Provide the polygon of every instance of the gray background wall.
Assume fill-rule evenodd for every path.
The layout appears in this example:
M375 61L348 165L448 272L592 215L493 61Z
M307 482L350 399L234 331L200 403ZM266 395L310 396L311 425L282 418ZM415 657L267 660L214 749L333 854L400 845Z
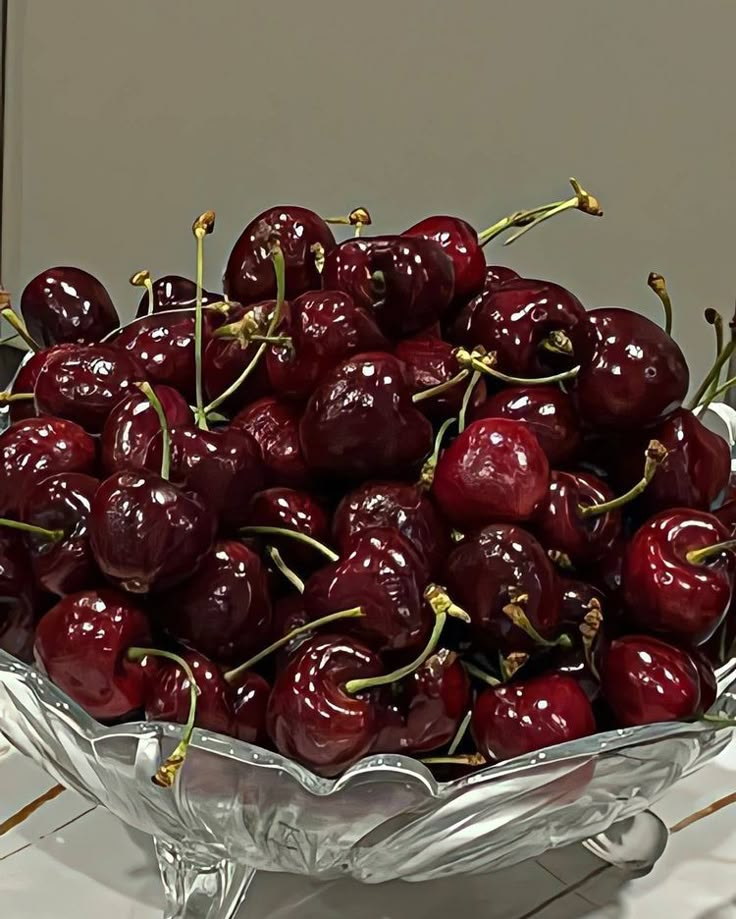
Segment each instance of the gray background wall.
M666 274L677 308L676 327L698 375L711 360L711 338L701 319L704 306L715 306L730 315L736 290L736 120L733 113L735 0L327 0L263 2L248 0L9 0L8 128L2 281L17 293L33 274L53 263L77 263L101 276L126 314L137 298L126 279L137 268L191 274L193 248L189 227L195 214L212 206L219 217L209 250L208 284L216 287L230 244L250 217L270 203L300 202L327 214L367 204L380 230L399 230L425 214L451 211L483 227L507 211L566 194L566 176L575 174L601 198L607 213L602 221L569 214L512 248L491 255L527 274L559 279L591 306L616 303L659 315L645 281L652 268Z

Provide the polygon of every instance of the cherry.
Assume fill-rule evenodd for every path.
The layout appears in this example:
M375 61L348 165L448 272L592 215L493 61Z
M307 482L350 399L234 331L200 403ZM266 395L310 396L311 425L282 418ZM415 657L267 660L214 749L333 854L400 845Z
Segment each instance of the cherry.
M688 391L689 375L687 364L680 348L664 330L644 316L629 310L617 308L604 308L588 312L586 323L571 331L576 359L582 365L574 385L574 397L582 419L601 429L640 428L653 425L665 419L679 408Z
M290 346L273 346L267 351L266 360L269 380L274 391L281 397L305 401L329 371L344 359L355 353L388 349L388 343L369 310L356 305L348 294L338 291L307 292L290 303L290 315L282 330L291 340Z
M558 673L549 673L536 678L488 689L479 696L474 707L471 728L479 752L491 760L505 760L596 733L596 723L592 708L585 694L574 679Z
M562 577L561 582L562 597L561 602L561 620L563 625L567 626L578 627L584 622L586 616L593 610L602 610L606 605L606 599L604 593L592 584L574 578Z
M93 344L80 346L71 351L60 351L49 357L38 375L34 391L36 406L39 414L64 418L77 423L92 434L100 433L108 416L117 403L130 393L134 383L145 381L145 372L133 356L122 352L110 345Z
M424 219L401 234L406 237L418 237L435 241L451 259L454 271L456 300L463 303L483 289L486 278L486 265L484 253L479 243L477 231L469 224L460 218L448 216L432 216Z
M95 563L89 542L89 518L92 499L99 485L98 479L79 473L58 473L42 480L26 493L21 511L21 518L25 524L51 531L58 531L61 535L59 539L49 539L42 536L27 535L27 541L31 548L35 577L45 591L62 596L94 586L100 581L100 574Z
M515 271L505 266L496 265L486 266L485 277L481 293L489 293L498 289L507 282L520 279L520 275Z
M688 652L652 637L641 635L628 635L612 641L604 658L601 675L603 696L618 722L623 727L695 718L702 712L699 670Z
M487 418L471 423L440 456L434 475L432 494L440 510L452 523L460 528L501 520L525 520L531 517L546 495L549 484L549 463L534 433L522 422L504 418Z
M434 240L419 237L381 236L381 237L350 239L339 244L326 257L322 276L324 289L343 291L351 295L355 303L373 311L379 327L389 338L400 338L419 332L438 320L450 306L454 291L454 274L452 260Z
M736 535L736 499L732 498L716 509L712 513L726 528L729 532L731 536Z
M701 711L706 712L711 708L716 701L718 692L717 678L713 666L707 657L700 649L691 651L691 657L698 671L700 682L701 699L700 704Z
M184 583L156 599L155 620L176 641L196 649L218 664L237 664L260 648L271 630L271 603L269 598L266 572L258 555L241 542L220 539L202 559L197 571Z
M252 526L276 527L302 533L320 542L325 542L329 535L329 521L325 509L311 493L283 487L273 487L260 492L253 498L246 522ZM314 568L318 556L314 549L303 543L274 536L272 543L279 551L288 565L310 569Z
M552 354L556 355L559 363L563 357L569 366L580 361L580 354L571 352L570 338L576 329L587 328L585 308L573 294L559 285L546 281L519 278L507 281L497 288L476 297L461 312L452 329L452 340L469 348L481 345L488 351L496 353L499 369L509 374L531 377L547 374L552 361Z
M627 545L622 575L624 597L630 619L638 628L674 636L678 641L696 646L707 640L719 626L729 607L736 577L736 558L730 550L729 532L716 518L705 512L683 509L662 512L652 518L637 531Z
M292 405L272 397L265 397L253 403L237 415L231 424L231 428L247 432L258 444L267 482L272 485L282 485L299 488L309 484L310 474L302 450L299 437L299 426L300 412Z
M196 285L193 281L178 275L166 275L153 282L153 313L160 313L175 310L193 310L196 305ZM136 315L138 318L149 315L150 309L150 297L147 293L141 299ZM222 295L202 290L202 302L204 306L222 302Z
M345 542L341 558L313 574L307 582L303 598L306 612L310 620L348 607L360 606L364 617L345 624L345 628L379 651L413 650L425 641L430 628L431 612L423 598L426 576L423 562L410 543L394 529L376 528L357 534Z
M131 593L147 593L153 589L164 590L193 575L211 546L215 530L214 516L200 498L183 492L160 476L148 470L131 470L113 474L101 484L92 502L90 521L90 533L92 549L99 568L114 583Z
M73 343L88 343L100 341L103 337L118 327L119 317L107 291L98 279L80 268L70 267L53 267L45 270L32 279L24 289L21 300L21 312L29 333L37 341L46 346L64 342Z
M335 245L334 235L327 223L311 210L294 206L276 206L261 213L246 226L230 254L224 276L225 291L230 298L245 305L274 297L277 291L270 256L270 246L273 240L278 240L284 255L286 274L286 298L291 299L310 290L318 290L321 285L317 262L318 253L329 253Z
M446 557L450 544L447 526L421 487L409 483L373 481L362 485L345 495L335 511L332 530L335 543L341 551L358 535L375 528L392 528L398 531L422 557L429 574L438 570Z
M83 591L64 598L42 618L37 629L34 652L38 665L56 685L95 718L102 721L118 721L144 707L145 675L140 665L127 659L129 647L150 645L150 632L147 619L131 598L109 589Z
M536 437L551 466L563 466L577 458L582 446L582 437L576 413L569 395L557 386L520 386L510 387L492 395L470 412L471 420L494 417L505 417L527 424Z
M0 533L0 649L26 662L31 662L37 610L39 600L31 566L31 560L21 533L3 529Z
M307 766L320 775L329 777L339 775L369 752L375 740L380 722L376 691L354 694L347 692L345 682L358 678L370 678L380 675L383 669L379 656L355 640L336 635L319 635L303 645L277 677L268 703L267 716L268 732L279 753Z
M74 344L64 343L46 348L35 353L30 353L25 361L21 364L10 388L11 394L28 393L33 393L39 375L46 363L51 357L60 352L73 352L77 349ZM26 418L37 417L35 401L30 399L10 403L10 415L11 421L15 422Z
M126 468L133 469L145 467L152 443L160 431L159 421L148 398L136 387L115 406L105 422L100 441L102 467L109 474ZM184 426L192 422L193 416L186 400L175 390L167 386L156 385L154 391L164 410L170 427ZM160 454L153 461L158 469L161 459Z
M474 636L484 649L494 652L500 648L504 653L533 650L540 644L553 644L561 625L561 589L556 573L542 546L529 533L517 526L506 524L492 524L463 539L449 554L444 573L445 583L451 595L470 615Z
M244 742L264 746L268 741L266 726L266 715L271 692L271 687L263 677L252 671L246 671L231 682L231 689L234 719L233 730L234 736Z
M68 472L93 473L96 465L96 447L94 439L77 425L64 419L43 417L24 420L13 425L0 435L0 515L17 519L24 495L42 479L55 473Z
M316 389L306 407L299 426L301 446L309 467L318 472L356 478L404 473L430 452L432 445L432 429L428 420L413 406L407 371L404 365L392 355L380 352L372 352L349 358L333 369Z

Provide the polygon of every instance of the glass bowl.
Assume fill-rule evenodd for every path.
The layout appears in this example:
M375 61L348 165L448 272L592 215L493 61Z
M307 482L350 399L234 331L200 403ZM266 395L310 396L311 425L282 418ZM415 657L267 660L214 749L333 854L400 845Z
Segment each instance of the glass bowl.
M454 781L439 782L420 761L396 755L368 756L336 780L323 779L279 754L197 729L185 764L171 790L155 787L150 778L181 736L181 726L145 723L107 727L98 723L33 668L0 651L0 733L59 781L106 808L126 823L153 836L167 898L166 919L232 919L256 870L292 872L327 879L346 875L370 884L396 879L418 881L505 868L556 847L583 840L605 858L608 845L601 836L613 824L641 813L672 785L716 755L729 742L731 733L707 722L659 724L604 733L491 766ZM732 719L736 713L736 661L719 671L719 697L713 710Z

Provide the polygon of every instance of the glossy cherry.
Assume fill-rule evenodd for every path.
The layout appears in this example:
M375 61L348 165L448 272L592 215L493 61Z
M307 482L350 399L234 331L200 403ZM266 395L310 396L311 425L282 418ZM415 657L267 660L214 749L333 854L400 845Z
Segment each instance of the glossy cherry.
M482 293L489 293L496 290L505 284L506 282L520 279L520 275L515 271L505 266L495 265L490 265L486 267L485 276Z
M329 777L339 775L369 752L374 743L380 724L380 711L375 701L376 691L350 695L345 688L346 682L353 679L376 677L384 671L381 660L375 653L355 640L342 636L321 634L303 645L276 679L268 705L267 716L268 733L280 753L305 765L318 774Z
M588 698L575 680L560 673L549 673L529 680L515 682L486 690L477 698L470 727L478 749L488 760L505 760L593 734L596 730L595 718Z
M177 642L196 649L219 664L237 665L267 644L271 630L271 602L269 597L266 571L258 555L241 542L220 539L202 559L198 569L185 583L157 598L154 613L157 623Z
M51 531L63 531L63 537L58 540L50 540L40 536L27 535L26 539L31 549L35 577L42 588L52 594L62 596L96 586L102 579L93 557L89 540L89 519L92 500L100 482L91 476L79 473L58 473L42 480L25 494L20 516L24 523Z
M487 418L471 423L440 456L434 475L432 494L441 512L460 529L499 520L525 520L530 518L544 499L549 485L549 463L535 435L525 423L505 418Z
M658 639L643 635L628 635L612 641L603 661L601 674L603 695L618 723L622 727L696 718L702 711L699 669L688 652Z
M148 647L152 641L147 618L130 597L109 589L83 591L65 597L43 617L37 629L34 653L38 666L60 688L98 720L105 721L119 720L143 708L146 677L141 665L127 660L127 651L132 647Z
M126 396L132 392L136 383L145 381L145 371L133 356L110 345L93 344L79 346L71 351L59 351L46 361L38 376L34 390L36 408L40 415L49 415L74 421L90 433L99 434L113 408Z
M215 517L199 497L185 493L155 473L147 470L131 470L113 474L101 484L92 502L90 521L91 546L98 566L109 580L131 593L147 593L152 590L164 590L191 576L211 547L215 529Z
M419 237L432 240L439 244L452 261L455 283L455 297L458 302L465 302L483 289L486 278L486 265L484 253L478 241L478 234L472 226L460 218L442 215L425 218L402 233L402 236Z
M454 293L454 273L452 260L435 240L418 237L382 236L381 237L349 239L336 246L324 261L323 286L329 290L340 290L350 294L355 303L372 311L381 330L391 338L401 338L421 331L439 319L449 309Z
M607 602L605 595L599 588L587 582L574 578L562 577L560 581L561 585L561 617L563 625L577 627L584 621L586 615L593 609L606 610Z
M301 445L307 464L316 472L353 478L398 474L405 474L431 451L432 443L432 428L428 420L412 403L410 384L405 366L392 355L382 352L372 352L347 359L333 369L316 389L304 411L299 427Z
M68 343L62 343L41 350L35 353L29 353L19 369L9 389L10 393L33 393L38 376L48 360L54 355L62 351L72 352L76 350L76 345ZM10 415L11 421L15 422L26 418L37 417L38 414L34 400L25 400L10 403Z
M654 425L668 417L680 407L688 391L689 371L683 354L676 342L661 328L643 315L621 308L605 308L589 311L585 325L571 331L576 360L582 365L574 385L574 398L583 421L603 429L634 429Z
M730 551L719 552L701 559L690 554L730 539L730 533L715 517L702 511L677 509L663 512L650 519L633 536L626 547L622 577L624 598L630 619L638 628L673 636L680 642L696 646L707 640L719 626L729 607L736 577L736 556Z
M551 466L563 466L573 461L578 455L582 446L582 438L578 419L570 396L559 387L542 385L538 386L513 386L491 395L481 404L471 410L470 417L474 420L493 417L504 417L525 423L535 435ZM637 459L640 467L640 454ZM640 471L637 467L637 478Z
M20 533L5 529L0 531L0 649L26 662L31 661L39 599L31 565L31 560L24 539Z
M355 353L388 349L388 341L378 327L370 311L356 304L348 294L338 291L317 291L304 294L290 303L290 315L280 332L292 338L290 347L272 346L266 354L266 365L271 386L280 397L305 401L325 375L344 359Z
M0 516L17 519L25 493L42 479L54 473L69 472L94 473L96 462L96 447L94 439L78 425L64 419L43 417L23 420L13 425L0 435Z
M559 635L561 624L561 587L553 566L542 547L531 534L517 526L506 524L488 525L464 539L449 553L444 574L444 583L453 599L470 615L475 638L484 649L495 652L500 648L504 653L535 650L538 642L512 620L509 607L520 607L532 627L544 640L552 641Z
M175 310L194 310L196 303L196 285L193 281L178 275L166 275L153 282L154 304L153 313L160 313ZM222 302L223 298L221 294L213 293L202 290L202 301L203 305ZM136 316L141 317L149 314L150 303L148 294L144 293L141 299Z
M119 325L119 317L107 291L98 279L82 269L73 267L54 267L45 270L30 281L23 292L21 300L21 312L30 335L38 342L46 346L63 342L76 343L86 343L97 342Z
M317 267L318 247L325 253L329 253L335 245L335 239L329 226L314 212L304 208L289 205L272 207L256 217L246 226L230 254L223 279L225 291L231 299L245 305L276 297L276 284L270 253L270 243L278 239L284 256L286 279L286 298L291 299L310 290L318 290L321 286L320 274Z
M330 528L328 516L324 507L310 492L282 487L273 487L257 493L251 503L247 518L247 525L283 528L304 534L322 543L328 542ZM323 557L309 546L291 539L276 536L269 540L279 551L287 564L292 565L301 571L305 569L309 570L322 563Z
M281 485L299 488L308 484L311 476L303 454L299 436L299 422L301 414L295 406L274 397L266 397L254 402L236 416L230 428L246 431L258 445L267 483L271 485Z

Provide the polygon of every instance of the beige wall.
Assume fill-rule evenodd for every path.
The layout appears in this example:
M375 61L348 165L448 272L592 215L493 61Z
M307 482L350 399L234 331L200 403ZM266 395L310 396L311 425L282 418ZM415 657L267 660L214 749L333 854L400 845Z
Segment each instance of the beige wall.
M216 208L219 223L210 247L209 286L215 286L231 243L248 218L270 203L296 202L334 213L365 202L381 230L398 230L426 213L450 211L483 226L508 210L564 194L566 176L575 174L603 199L607 216L602 222L570 214L515 247L491 255L527 274L556 278L578 292L589 306L616 303L658 314L644 280L652 268L667 274L678 312L675 326L698 373L710 360L711 340L700 319L705 305L730 313L736 291L736 121L734 117L736 5L732 0L264 0L10 0L9 133L3 281L15 290L48 264L71 262L90 268L106 282L123 312L129 312L136 298L125 282L133 270L192 273L190 220L204 208Z

